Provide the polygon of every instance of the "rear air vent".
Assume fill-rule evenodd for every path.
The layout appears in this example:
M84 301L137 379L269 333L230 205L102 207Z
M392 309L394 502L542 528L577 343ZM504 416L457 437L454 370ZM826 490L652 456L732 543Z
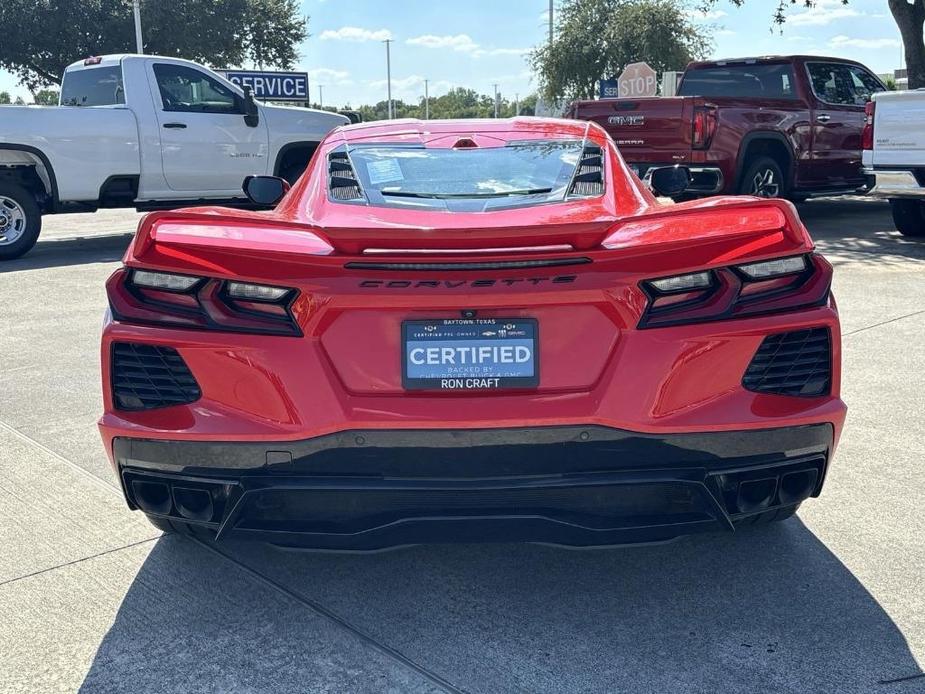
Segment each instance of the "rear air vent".
M132 343L113 343L111 355L111 380L116 408L124 410L144 410L194 402L201 397L201 391L194 377L178 352L174 348Z
M828 393L831 386L831 338L828 328L815 328L771 335L765 338L752 360L743 378L743 387L756 392L795 396L820 396Z
M329 191L333 199L341 201L363 201L364 197L350 159L345 151L335 151L328 156L328 169Z
M603 174L602 151L600 147L590 144L583 149L576 173L569 190L569 197L583 197L600 195L604 192Z

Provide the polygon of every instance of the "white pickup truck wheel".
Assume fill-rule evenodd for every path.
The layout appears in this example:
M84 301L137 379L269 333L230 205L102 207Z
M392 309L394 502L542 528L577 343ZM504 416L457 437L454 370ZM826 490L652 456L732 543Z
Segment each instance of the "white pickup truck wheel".
M890 203L893 219L898 231L905 236L914 237L925 237L925 202L912 199L890 199Z
M26 253L35 245L41 229L41 210L30 192L17 184L0 181L0 260L8 260L16 258Z

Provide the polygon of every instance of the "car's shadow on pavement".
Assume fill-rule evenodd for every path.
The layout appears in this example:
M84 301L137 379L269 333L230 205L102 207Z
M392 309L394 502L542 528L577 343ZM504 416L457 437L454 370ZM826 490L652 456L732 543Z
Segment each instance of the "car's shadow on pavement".
M338 689L317 675L318 645L298 629L304 613L325 612L337 632L368 637L468 692L908 692L925 683L922 679L880 684L921 672L897 626L851 572L796 517L781 524L735 533L692 537L667 545L584 552L529 545L467 545L421 546L384 554L338 555L287 552L261 545L217 544L222 560L207 545L170 535L160 540L139 572L85 679L83 691L143 690L149 681L161 692L187 688L209 689L218 669L222 691L275 689L272 677L263 687L253 675L279 666L312 692ZM248 596L227 587L242 577L294 600L291 612L267 613L260 595ZM225 566L220 579L202 568L206 554ZM152 605L152 586L166 585L169 602ZM222 594L222 613L215 610L215 593ZM254 571L271 582L254 581ZM289 647L280 651L279 634Z
M114 233L77 238L40 240L30 252L18 259L0 262L0 273L7 272L36 270L94 263L116 262L121 260L135 232L126 233Z

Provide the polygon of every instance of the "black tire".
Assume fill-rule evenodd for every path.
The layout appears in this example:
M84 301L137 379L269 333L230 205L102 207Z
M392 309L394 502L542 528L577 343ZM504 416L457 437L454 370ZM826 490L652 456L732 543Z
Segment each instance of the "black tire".
M32 193L16 183L0 181L0 261L18 258L33 248L40 234L42 222L41 210ZM14 240L7 241L8 237Z
M744 195L755 195L759 197L780 198L787 196L787 188L783 172L778 162L769 157L761 156L749 161L740 179L738 193Z
M907 199L891 199L889 201L894 222L898 231L905 236L912 237L925 237L925 202Z
M782 521L794 515L800 506L800 503L787 506L781 507L753 515L734 521L734 524L737 529L768 524Z

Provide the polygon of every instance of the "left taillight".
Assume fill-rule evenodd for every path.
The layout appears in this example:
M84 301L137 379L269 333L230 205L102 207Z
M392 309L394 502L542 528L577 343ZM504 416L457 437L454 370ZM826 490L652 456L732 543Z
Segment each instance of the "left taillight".
M872 150L874 141L874 124L876 103L873 101L868 101L865 106L864 122L861 137L861 146L862 150Z
M293 308L299 293L297 289L142 269L122 268L114 273L107 282L106 288L113 317L120 322L159 325L170 327L295 336L302 335Z
M827 301L832 277L832 267L823 257L814 254L773 259L644 281L639 285L648 300L639 324L639 328L650 328L751 316L821 305Z

